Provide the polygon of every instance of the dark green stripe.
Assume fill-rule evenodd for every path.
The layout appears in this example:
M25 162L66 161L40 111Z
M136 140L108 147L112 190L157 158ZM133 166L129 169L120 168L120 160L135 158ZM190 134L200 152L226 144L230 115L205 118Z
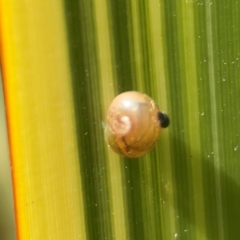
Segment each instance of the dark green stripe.
M173 182L175 209L175 216L179 221L176 220L176 233L184 239L195 239L195 232L193 227L195 219L194 218L194 202L191 200L194 199L191 181L188 180L192 178L191 173L191 159L198 156L191 156L191 150L187 143L189 142L188 137L189 132L188 123L188 111L192 110L187 108L188 106L185 71L187 67L185 62L184 51L182 21L184 17L181 10L182 6L179 1L164 1L165 12L166 36L165 42L166 46L166 69L169 79L167 79L167 83L169 98L170 109L169 113L171 116L171 127L169 128L171 135L170 141L171 157L173 176Z
M115 65L114 72L116 72L116 78L115 80L117 84L117 91L118 93L126 91L130 91L133 90L134 74L132 69L134 64L134 59L131 58L131 51L130 47L132 38L131 34L132 30L132 24L130 16L131 12L130 2L123 0L117 0L115 1L108 1L109 9L110 24L113 38L113 48L115 59L114 57Z
M135 61L131 58L133 49L131 49L132 31L131 7L129 1L118 0L116 1L111 1L109 2L111 14L112 29L114 37L114 49L115 61L117 66L116 70L116 74L118 87L118 92L133 90L137 90L133 87L136 86L134 77L135 75L134 68L135 70ZM144 239L144 232L142 211L141 184L140 180L139 161L125 158L122 158L122 165L121 165L123 177L123 181L122 185L124 186L123 193L125 200L125 213L127 226L128 235L130 239Z
M140 32L140 36L141 50L143 61L143 79L140 80L143 82L144 89L144 93L148 94L148 95L152 96L152 91L151 93L152 87L151 87L154 83L151 73L153 69L152 68L150 60L151 60L151 43L149 37L149 28L148 30L149 25L148 20L149 22L148 13L148 1L140 1L139 6L139 12L140 20L139 27L141 28Z
M82 183L84 206L84 214L86 223L87 239L113 239L112 232L111 217L109 199L108 181L104 148L104 144L102 122L102 112L101 99L99 93L100 92L97 56L96 42L96 31L94 23L94 15L92 1L69 1L65 0L65 6L69 47L73 92L78 143L80 158L81 179Z

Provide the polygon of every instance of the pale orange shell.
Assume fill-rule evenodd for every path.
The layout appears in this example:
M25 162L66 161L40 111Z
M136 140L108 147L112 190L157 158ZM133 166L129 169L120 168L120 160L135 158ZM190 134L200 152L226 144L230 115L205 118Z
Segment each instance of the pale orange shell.
M161 130L161 126L159 116L160 111L154 101L150 97L145 94L133 91L120 93L112 102L109 107L107 114L107 124L105 128L105 138L109 146L116 152L122 155L126 156L130 158L136 158L144 155L151 150L154 146L159 137Z

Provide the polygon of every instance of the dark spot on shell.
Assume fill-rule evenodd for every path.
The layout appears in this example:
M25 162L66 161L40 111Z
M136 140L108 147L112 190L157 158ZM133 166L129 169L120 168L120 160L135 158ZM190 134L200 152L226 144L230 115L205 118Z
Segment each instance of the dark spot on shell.
M164 128L168 127L170 123L170 120L168 116L166 116L168 115L161 112L158 113L158 118L160 122L161 127Z

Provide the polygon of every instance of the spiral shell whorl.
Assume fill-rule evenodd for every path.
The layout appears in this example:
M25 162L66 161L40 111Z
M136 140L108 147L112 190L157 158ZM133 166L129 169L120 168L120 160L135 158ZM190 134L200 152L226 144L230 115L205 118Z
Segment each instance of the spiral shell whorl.
M127 134L131 129L132 124L131 123L131 119L127 116L112 116L111 122L110 120L109 122L109 126L113 133L114 133L119 136L122 136Z

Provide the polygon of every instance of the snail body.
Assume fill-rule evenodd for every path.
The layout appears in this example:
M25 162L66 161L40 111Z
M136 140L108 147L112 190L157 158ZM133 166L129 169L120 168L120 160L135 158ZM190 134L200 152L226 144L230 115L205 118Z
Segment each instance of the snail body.
M131 91L122 93L115 97L109 107L107 114L107 124L105 128L105 138L110 148L119 154L123 155L130 158L136 158L144 155L151 150L154 146L159 137L162 127L168 126L169 122L167 115L161 113L155 102L151 98L145 94L140 93L135 91Z

